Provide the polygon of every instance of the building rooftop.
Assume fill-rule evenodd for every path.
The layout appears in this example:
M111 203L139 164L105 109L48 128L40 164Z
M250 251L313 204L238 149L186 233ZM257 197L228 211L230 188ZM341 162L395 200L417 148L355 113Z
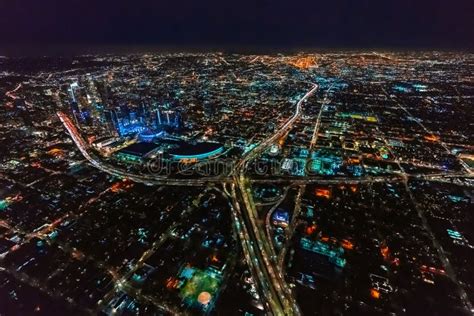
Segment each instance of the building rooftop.
M128 146L118 151L120 153L137 156L141 157L145 156L158 147L158 145L153 143L147 142L138 142L140 143L135 143Z
M177 148L171 150L170 153L173 156L177 158L203 158L211 156L219 153L223 151L223 146L218 143L204 142L195 144L182 142Z

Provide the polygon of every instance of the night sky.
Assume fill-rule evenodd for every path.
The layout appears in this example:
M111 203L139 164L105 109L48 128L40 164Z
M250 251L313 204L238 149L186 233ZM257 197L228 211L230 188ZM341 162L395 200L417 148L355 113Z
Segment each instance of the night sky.
M414 49L433 48L454 50L465 49L471 50L474 46L474 0L328 0L324 1L314 0L157 0L0 0L0 52L27 54L68 47L92 49L102 47L173 47L177 49L208 48L236 50L242 49L269 50L296 50L302 48L379 48Z

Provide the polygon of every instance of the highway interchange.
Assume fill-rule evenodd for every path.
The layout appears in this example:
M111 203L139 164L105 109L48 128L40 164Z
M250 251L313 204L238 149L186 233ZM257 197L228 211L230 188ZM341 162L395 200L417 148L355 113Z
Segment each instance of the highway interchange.
M339 177L325 178L314 176L301 177L277 176L271 178L255 179L250 179L246 172L249 164L267 150L291 129L302 114L304 102L320 88L317 84L313 84L311 88L297 103L294 113L278 130L244 154L236 164L230 176L207 177L188 179L173 178L154 174L141 174L131 173L106 163L97 157L89 150L89 146L83 138L72 120L64 112L57 112L58 116L83 156L97 169L120 178L125 178L147 185L165 185L186 186L221 185L223 194L227 196L231 203L233 225L240 239L244 255L249 266L253 277L267 311L274 315L297 315L301 314L294 295L285 280L283 273L283 255L277 257L273 248L273 244L259 223L259 219L251 191L251 183L289 183L300 186L299 198L306 184L313 183L333 184L338 183L370 183L375 182L398 181L406 182L409 177L413 178L437 181L450 181L460 176L471 177L472 173L447 174L443 173L426 175L422 174L396 174L388 176L376 176L353 179ZM323 104L321 106L310 147L316 143ZM294 230L294 221L289 226Z

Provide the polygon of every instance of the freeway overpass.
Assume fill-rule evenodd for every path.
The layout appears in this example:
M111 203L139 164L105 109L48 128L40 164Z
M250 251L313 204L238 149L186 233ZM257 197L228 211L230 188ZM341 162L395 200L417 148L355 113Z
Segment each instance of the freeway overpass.
M257 285L264 298L264 303L268 311L275 315L297 315L301 313L291 291L287 285L281 271L277 265L277 260L271 250L271 246L267 237L259 225L257 212L250 189L250 183L284 183L289 182L300 185L314 183L323 184L389 182L404 181L408 178L430 180L458 177L471 177L471 175L461 174L403 174L392 174L384 176L371 176L359 178L348 178L344 177L326 178L315 176L298 177L280 176L261 179L249 179L246 173L248 164L264 152L274 143L291 129L301 115L303 103L318 89L318 85L314 85L297 103L295 113L285 122L283 126L244 155L237 163L231 174L217 177L210 177L181 179L151 174L140 174L132 173L106 163L89 151L89 146L85 141L75 125L67 115L62 112L57 112L58 116L83 156L97 169L112 175L148 185L202 186L211 183L222 183L227 196L232 202L232 215L235 228L240 238L245 256ZM230 193L227 189L230 184Z

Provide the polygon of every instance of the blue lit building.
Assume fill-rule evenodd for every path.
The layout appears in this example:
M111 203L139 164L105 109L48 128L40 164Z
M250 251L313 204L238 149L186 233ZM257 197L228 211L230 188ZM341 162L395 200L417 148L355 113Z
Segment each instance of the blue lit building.
M283 209L279 208L272 214L272 220L274 225L283 227L287 227L289 223L289 212Z
M316 253L323 256L327 258L328 262L329 262L340 268L344 268L346 264L346 260L342 257L344 254L344 249L341 247L335 247L317 240L318 241L313 241L309 239L305 238L301 238L300 243L300 247L308 251Z
M127 104L121 105L115 109L103 110L104 120L108 126L109 130L114 134L121 136L134 135L138 134L141 140L146 141L151 141L158 137L164 136L163 131L168 132L179 130L182 125L182 121L181 112L174 110L168 110L156 109L152 111L148 111L145 105L141 104L135 108L130 108Z

